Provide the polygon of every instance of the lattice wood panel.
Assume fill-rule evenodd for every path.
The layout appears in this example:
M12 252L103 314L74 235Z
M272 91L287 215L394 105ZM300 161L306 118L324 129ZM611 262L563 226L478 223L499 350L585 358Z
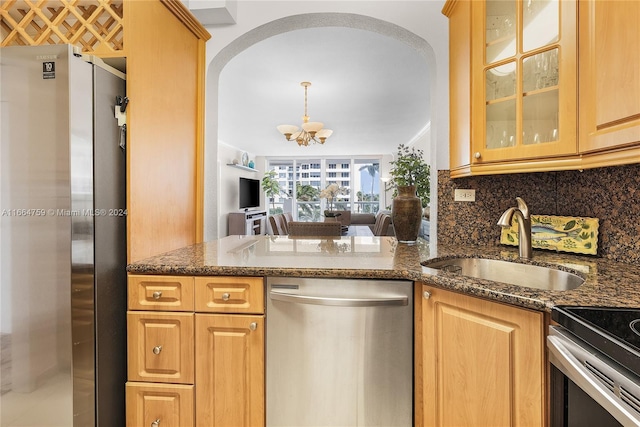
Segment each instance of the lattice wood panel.
M84 52L106 57L111 56L123 56L123 0L0 0L0 46L21 45L70 44L80 47Z

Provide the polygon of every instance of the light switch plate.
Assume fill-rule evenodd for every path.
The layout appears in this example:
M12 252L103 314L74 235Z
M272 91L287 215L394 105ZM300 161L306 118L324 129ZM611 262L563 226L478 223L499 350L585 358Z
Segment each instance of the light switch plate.
M474 202L475 200L475 189L455 189L454 192L454 201Z

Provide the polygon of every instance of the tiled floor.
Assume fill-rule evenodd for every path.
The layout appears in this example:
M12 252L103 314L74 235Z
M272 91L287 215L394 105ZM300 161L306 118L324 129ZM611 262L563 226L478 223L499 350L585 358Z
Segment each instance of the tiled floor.
M41 387L30 393L18 393L12 390L0 396L0 427L68 427L73 425L71 376L69 372L56 374L44 382Z

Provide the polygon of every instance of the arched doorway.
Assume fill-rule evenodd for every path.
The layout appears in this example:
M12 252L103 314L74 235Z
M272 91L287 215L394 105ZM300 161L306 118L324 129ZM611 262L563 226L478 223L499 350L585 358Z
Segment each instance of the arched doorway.
M422 38L408 30L395 24L367 16L348 13L312 13L289 16L272 21L250 30L238 37L227 45L212 59L207 72L207 85L208 89L207 104L205 159L205 212L204 231L205 241L220 237L217 232L221 227L221 219L219 219L219 178L224 171L218 169L219 160L217 150L219 135L219 101L218 96L221 72L233 58L258 42L283 33L302 29L328 27L342 27L359 29L374 32L400 41L409 46L426 61L431 72L425 78L429 80L429 86L435 88L437 79L435 54L430 44ZM432 169L432 206L436 206L437 167ZM432 141L438 128L433 123L429 130ZM437 108L432 108L433 115L438 114ZM435 230L435 220L433 226Z

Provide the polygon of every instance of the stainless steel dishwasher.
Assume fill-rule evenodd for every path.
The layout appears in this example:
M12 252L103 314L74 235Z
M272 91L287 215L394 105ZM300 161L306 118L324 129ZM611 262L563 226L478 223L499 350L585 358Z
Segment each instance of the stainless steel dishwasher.
M267 279L266 411L267 427L339 426L344 427L367 426L411 426L413 422L413 315L412 282L389 280L362 280L299 278L271 278Z

